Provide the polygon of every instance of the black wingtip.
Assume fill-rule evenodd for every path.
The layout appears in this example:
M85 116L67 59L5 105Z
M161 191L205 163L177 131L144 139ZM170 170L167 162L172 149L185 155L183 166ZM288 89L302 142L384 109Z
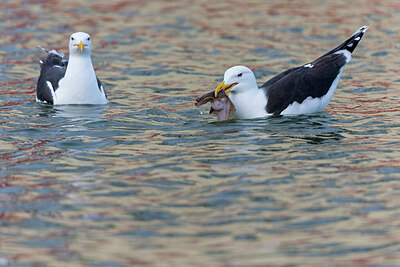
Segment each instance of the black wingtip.
M357 31L353 33L351 37L337 47L325 54L323 56L331 54L341 50L346 50L350 52L351 53L354 51L364 34L367 30L370 27L368 26L362 26L362 27L357 30Z
M364 34L367 30L370 27L368 26L363 26L355 32L350 38L343 43L343 48L352 53L357 46Z

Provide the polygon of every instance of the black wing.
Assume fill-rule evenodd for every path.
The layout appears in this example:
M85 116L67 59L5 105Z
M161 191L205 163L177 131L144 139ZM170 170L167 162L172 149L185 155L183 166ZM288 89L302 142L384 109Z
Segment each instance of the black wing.
M347 40L335 48L317 59L311 63L304 66L293 68L279 74L260 86L266 93L268 100L266 111L275 115L278 115L290 105L294 102L302 103L306 98L310 96L314 98L321 97L326 94L341 70L348 61L346 54L338 52L347 50L348 52L352 53L360 41L368 27L364 26L358 30Z
M308 66L304 67L305 66L290 69L276 76L267 82L261 87L266 93L268 100L266 111L275 115L278 115L290 105L294 102L302 103L306 98L311 96L312 98L321 97L325 95L338 75L342 67L347 63L347 57L343 54L332 54L319 58Z
M63 56L55 51L50 51L45 58L40 61L40 65L41 69L39 78L37 84L36 96L38 100L52 104L54 103L53 96L55 91L57 90L59 81L64 77L66 69L68 62L63 60ZM50 88L48 82L50 83L52 88Z

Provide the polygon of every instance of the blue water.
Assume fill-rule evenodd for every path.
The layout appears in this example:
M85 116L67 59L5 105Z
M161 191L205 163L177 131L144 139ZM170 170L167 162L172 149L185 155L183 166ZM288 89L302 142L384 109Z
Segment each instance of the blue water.
M109 1L89 3L55 1L48 3L9 1L0 4L2 41L0 47L0 266L130 266L134 265L183 266L400 266L399 220L400 216L400 127L398 56L400 6L393 0L374 5L364 0L357 1L357 17L344 1L218 2L207 0L192 2L178 1L140 2ZM216 116L208 114L208 107L194 108L194 99L216 87L222 81L225 68L241 63L253 69L260 84L279 71L310 61L339 44L362 25L371 25L345 70L332 101L323 112L307 116L279 117L218 122ZM105 106L52 106L35 102L35 88L39 70L37 45L67 53L67 41L70 34L78 30L91 33L93 42L93 62L109 96L110 104Z

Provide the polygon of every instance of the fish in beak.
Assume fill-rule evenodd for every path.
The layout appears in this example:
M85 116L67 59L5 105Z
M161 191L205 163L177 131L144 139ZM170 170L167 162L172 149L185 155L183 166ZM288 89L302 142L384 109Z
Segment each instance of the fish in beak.
M220 90L216 98L214 94L214 90L196 99L196 101L195 106L199 107L202 105L206 104L207 102L211 102L210 114L216 114L218 118L219 121L222 121L232 119L236 111L235 107L226 94L224 90Z

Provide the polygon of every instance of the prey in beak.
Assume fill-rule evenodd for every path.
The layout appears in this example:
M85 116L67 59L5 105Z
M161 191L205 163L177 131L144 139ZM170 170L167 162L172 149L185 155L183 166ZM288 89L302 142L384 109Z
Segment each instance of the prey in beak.
M224 90L226 95L228 95L232 88L238 84L239 83L233 83L225 85L225 81L223 81L215 90L215 97L217 97L219 92L223 90Z
M214 91L212 91L196 99L196 101L195 106L199 107L202 105L206 104L207 102L211 102L210 114L216 114L218 118L219 121L222 121L232 119L236 111L235 107L227 95L226 95L224 90L220 90L216 98L214 95Z
M80 51L81 53L86 45L87 46L85 43L84 45L82 41L78 44L73 45L76 46Z

